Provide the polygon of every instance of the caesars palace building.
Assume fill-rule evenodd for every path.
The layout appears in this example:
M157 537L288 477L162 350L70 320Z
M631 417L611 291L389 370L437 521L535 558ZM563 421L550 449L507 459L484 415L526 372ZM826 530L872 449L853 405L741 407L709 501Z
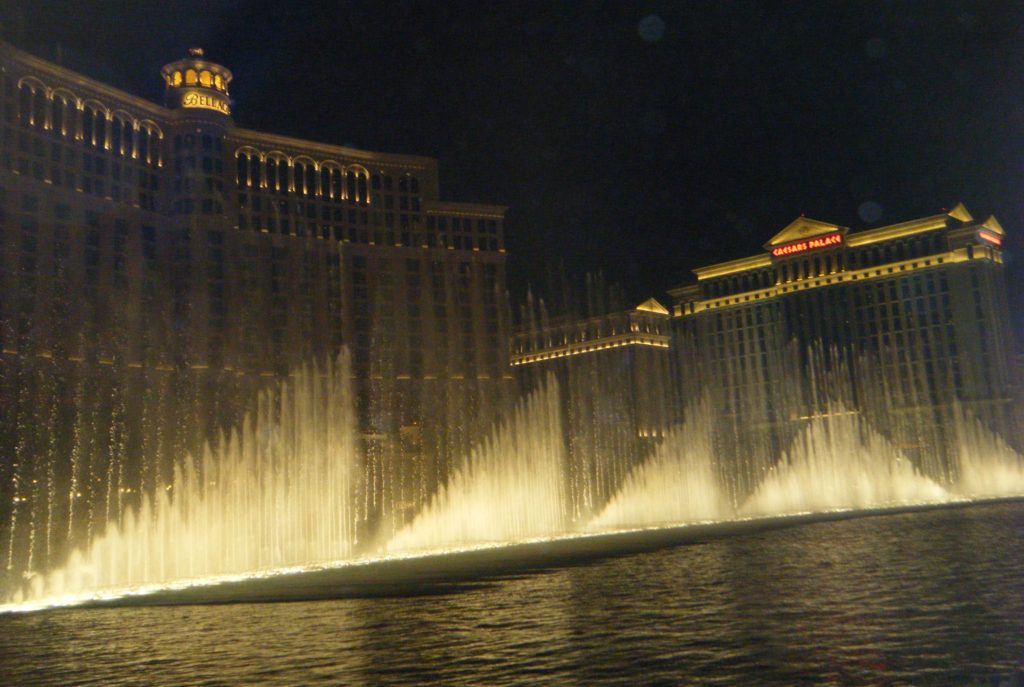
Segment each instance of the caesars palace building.
M958 410L969 413L1012 443L1020 444L1019 383L1004 282L1002 250L1004 231L994 216L980 221L959 204L949 212L859 232L801 216L771 239L760 254L694 270L697 282L668 291L674 300L673 345L681 368L690 372L691 379L718 394L738 441L762 428L803 422L827 412L825 399L836 398L879 424L908 454L939 453L957 438L951 435L957 423L948 421Z
M760 254L695 269L696 282L671 289L672 312L650 299L633 310L584 319L560 320L520 328L513 337L511 364L520 376L535 367L585 379L585 388L609 388L604 397L621 396L637 435L643 439L678 421L678 413L707 396L712 401L717 455L746 457L740 462L754 470L767 468L791 446L795 434L817 418L859 414L934 477L952 478L952 450L967 423L976 421L1019 448L1023 442L1021 388L1005 289L1002 247L1005 232L994 216L978 221L960 204L936 215L861 231L800 216L770 239ZM679 404L668 418L664 413L668 379ZM739 475L741 489L757 483L758 474Z
M168 470L174 453L194 448L218 426L228 426L251 405L251 393L307 364L336 356L343 345L351 352L362 436L379 444L375 453L417 463L426 482L443 474L445 456L462 450L509 395L508 324L502 206L440 200L437 160L425 157L371 152L244 129L234 125L229 96L232 73L193 48L187 57L162 67L166 101L160 106L0 43L0 347L4 422L22 426L39 412L50 412L76 425L76 450L102 455L118 442L164 456L154 460ZM0 443L19 456L30 442L9 426L0 429ZM1 471L28 470L18 457Z

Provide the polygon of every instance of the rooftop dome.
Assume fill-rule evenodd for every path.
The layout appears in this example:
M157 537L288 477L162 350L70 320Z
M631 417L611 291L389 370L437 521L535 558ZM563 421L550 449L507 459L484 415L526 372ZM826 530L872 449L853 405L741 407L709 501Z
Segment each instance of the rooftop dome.
M166 84L165 103L170 108L206 109L230 116L228 85L232 79L232 73L226 68L218 64L205 60L202 48L189 48L189 56L164 66L161 71Z

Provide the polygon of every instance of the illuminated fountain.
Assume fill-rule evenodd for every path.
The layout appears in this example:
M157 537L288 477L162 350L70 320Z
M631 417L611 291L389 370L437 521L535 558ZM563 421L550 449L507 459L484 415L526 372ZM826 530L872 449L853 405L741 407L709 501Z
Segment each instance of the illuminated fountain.
M844 404L826 406L825 412L811 419L795 438L791 447L777 464L772 466L742 509L743 514L765 516L847 509L862 509L941 502L949 499L949 493L930 478L925 476L887 440L867 425L858 412L849 410Z
M618 491L596 517L585 525L587 530L596 532L609 530L723 520L731 515L731 508L719 487L714 468L713 418L707 397L690 409L683 423L671 429L649 459L635 468L626 478Z
M773 458L722 453L737 442L724 434L720 406L713 394L705 392L673 424L624 447L622 427L601 428L595 414L584 443L567 436L566 392L551 377L537 384L450 473L410 519L383 531L366 526L372 492L367 448L357 432L348 358L344 355L333 365L304 367L273 388L265 389L238 427L196 454L185 453L165 480L151 467L153 485L134 506L126 498L64 563L34 572L7 594L7 610L71 603L237 580L280 579L280 573L354 569L363 564L428 556L440 560L458 552L512 545L572 546L615 533L675 531L717 523L770 522L778 516L910 507L1024 495L1024 461L1004 440L958 405L938 426L954 439L946 459L924 463L904 451L892 437L924 433L898 421L870 394L861 395L873 406L857 407L842 364L814 377L821 412L809 417L792 416L785 426L791 430ZM587 464L607 459L625 466L606 498L573 475L584 462L570 454L584 445L594 452ZM733 478L737 465L760 478L745 492ZM109 488L101 488L92 512L117 502ZM596 507L588 510L577 507L581 493ZM590 393L615 385L606 379Z
M512 413L512 417L479 446L411 523L386 544L388 553L441 550L484 544L497 544L552 537L565 533L568 525L565 500L565 458L558 389L552 378L545 385L531 393Z
M357 482L355 475L357 460L348 360L346 356L323 368L305 367L278 388L260 393L257 410L245 417L241 428L204 451L198 463L190 457L175 467L172 481L144 497L138 510L129 509L92 540L83 552L75 551L63 567L47 575L34 575L29 582L28 598L87 597L108 590L122 590L286 568L351 557L355 545ZM25 592L19 589L12 598L17 601Z
M1004 440L985 427L979 419L970 417L959 406L954 409L954 423L959 472L954 489L960 495L967 498L985 498L1014 496L1024 494L1024 461Z

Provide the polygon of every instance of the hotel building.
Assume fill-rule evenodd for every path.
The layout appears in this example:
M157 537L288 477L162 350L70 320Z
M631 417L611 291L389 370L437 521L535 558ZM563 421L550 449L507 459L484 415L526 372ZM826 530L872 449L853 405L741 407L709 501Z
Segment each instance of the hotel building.
M373 456L375 487L411 508L444 475L450 456L460 453L487 424L510 390L503 206L441 200L436 159L366 151L251 130L235 125L229 91L234 75L196 50L164 67L165 103L152 103L0 42L0 361L2 386L0 445L11 460L0 461L0 520L10 523L16 512L46 480L64 490L75 476L37 475L39 452L66 452L91 462L89 470L113 471L111 453L153 454L139 465L124 464L118 494L149 488L178 456L240 417L255 391L305 365L350 349L358 392L360 428ZM75 435L53 439L25 434L42 411L77 429ZM402 462L414 464L416 478L395 478Z
M704 387L714 393L726 421L721 435L736 447L759 444L754 435L766 436L764 452L777 454L786 444L787 432L763 430L793 427L821 412L823 399L833 397L858 407L903 450L923 462L926 454L940 454L949 441L942 424L955 403L1019 446L1017 371L1004 283L1002 247L1004 231L994 216L978 221L960 204L948 212L861 232L801 216L767 242L760 254L694 270L697 282L672 289L674 348L689 395ZM846 370L845 389L836 388L838 367Z
M670 312L653 298L631 309L579 318L534 316L522 324L512 337L511 365L520 384L527 389L554 378L561 394L570 480L570 494L575 516L583 515L602 505L612 495L633 465L643 458L671 424Z

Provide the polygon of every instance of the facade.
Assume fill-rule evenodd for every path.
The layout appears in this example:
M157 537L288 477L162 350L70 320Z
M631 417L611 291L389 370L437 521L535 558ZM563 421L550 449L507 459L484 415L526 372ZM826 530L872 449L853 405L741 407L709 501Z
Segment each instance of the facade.
M0 443L14 459L0 464L0 519L9 524L7 559L40 557L34 534L17 529L30 520L50 531L58 518L74 519L75 496L65 513L34 513L35 492L43 488L78 493L97 523L97 498L108 521L169 471L174 459L240 418L255 391L303 366L336 357L343 345L351 352L361 429L371 459L376 501L412 507L445 473L450 456L462 451L490 421L510 388L503 226L505 207L441 200L436 159L364 151L248 130L234 124L229 96L231 71L205 59L200 49L164 67L165 104L154 104L0 43L0 343L3 392ZM76 429L70 435L50 438L27 431L43 412ZM52 466L42 455L75 455L75 466Z
M830 400L863 414L929 471L948 472L946 464L925 465L949 443L944 424L955 408L965 410L1019 447L1015 353L1005 292L1001 246L1005 232L993 216L979 222L960 204L950 212L860 232L801 216L766 243L761 254L695 270L697 282L669 291L674 300L673 332L680 368L689 371L689 394L701 387L712 391L730 429L721 433L735 446L760 444L752 435L764 436L764 453L778 455L792 428L822 412Z
M670 425L672 411L670 375L670 312L652 298L632 309L585 317L532 318L516 331L512 340L511 365L521 386L528 388L555 380L561 393L570 480L570 496L576 517L585 516L601 506L614 493L632 466L642 460Z
M560 318L527 324L516 331L512 339L511 365L522 380L553 373L559 380L573 368L579 369L595 361L594 369L607 378L610 371L622 369L622 377L614 379L614 384L626 392L637 414L628 424L638 436L658 436L667 424L665 398L651 382L651 376L668 375L670 336L670 312L656 300L651 298L632 309L584 318Z

